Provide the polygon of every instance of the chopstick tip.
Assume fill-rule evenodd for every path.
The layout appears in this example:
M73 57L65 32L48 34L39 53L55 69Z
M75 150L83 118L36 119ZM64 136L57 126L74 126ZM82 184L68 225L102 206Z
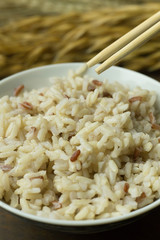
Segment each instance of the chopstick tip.
M99 68L98 66L95 70L97 74L99 74L103 72L103 68L102 70L100 65Z
M94 65L92 61L92 59L90 60L86 63L88 67L88 68L93 66Z

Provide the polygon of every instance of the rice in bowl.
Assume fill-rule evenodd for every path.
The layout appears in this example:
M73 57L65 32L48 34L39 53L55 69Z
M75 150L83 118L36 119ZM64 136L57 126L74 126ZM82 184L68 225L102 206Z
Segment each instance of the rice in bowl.
M23 85L17 87L14 92L14 97L5 96L0 99L0 198L13 207L32 214L55 219L78 220L108 218L126 214L151 203L159 198L160 192L160 115L155 106L156 93L136 87L132 91L117 83L110 84L107 80L101 82L88 76L82 77L70 72L68 76L63 78L53 78L53 86L30 91L23 90Z

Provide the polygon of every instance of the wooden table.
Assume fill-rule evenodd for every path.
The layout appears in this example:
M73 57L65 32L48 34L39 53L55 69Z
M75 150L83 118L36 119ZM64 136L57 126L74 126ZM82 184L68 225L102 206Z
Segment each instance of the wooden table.
M109 231L104 232L100 233L86 235L81 235L69 234L52 231L47 230L39 227L21 219L16 216L12 215L4 210L0 208L0 240L44 240L44 239L51 240L82 240L112 239L110 240L118 239L141 240L145 240L158 239L160 235L160 207L156 211L148 215L133 223L131 223L123 227ZM160 81L160 73L150 75Z

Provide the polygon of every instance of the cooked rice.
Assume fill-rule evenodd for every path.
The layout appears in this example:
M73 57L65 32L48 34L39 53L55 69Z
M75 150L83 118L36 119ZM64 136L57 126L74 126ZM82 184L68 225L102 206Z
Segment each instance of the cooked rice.
M52 79L53 86L31 91L24 91L22 86L15 90L16 94L12 97L6 96L0 98L0 198L13 207L35 215L56 219L79 220L107 218L126 214L151 203L160 197L160 163L159 159L160 153L160 114L155 107L156 93L138 88L130 90L118 83L109 83L106 79L102 83L88 76L82 77L70 72L67 77Z

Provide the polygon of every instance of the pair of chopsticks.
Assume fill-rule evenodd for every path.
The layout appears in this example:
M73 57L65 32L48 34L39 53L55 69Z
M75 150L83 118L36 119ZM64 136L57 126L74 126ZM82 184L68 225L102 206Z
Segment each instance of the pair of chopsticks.
M96 68L96 72L99 74L113 65L117 63L123 58L133 51L137 48L141 46L149 40L156 34L160 31L160 11L159 11L151 17L143 22L139 25L117 40L109 46L103 50L90 60L87 62L87 66L89 67L93 66L98 63L103 62L100 66Z

